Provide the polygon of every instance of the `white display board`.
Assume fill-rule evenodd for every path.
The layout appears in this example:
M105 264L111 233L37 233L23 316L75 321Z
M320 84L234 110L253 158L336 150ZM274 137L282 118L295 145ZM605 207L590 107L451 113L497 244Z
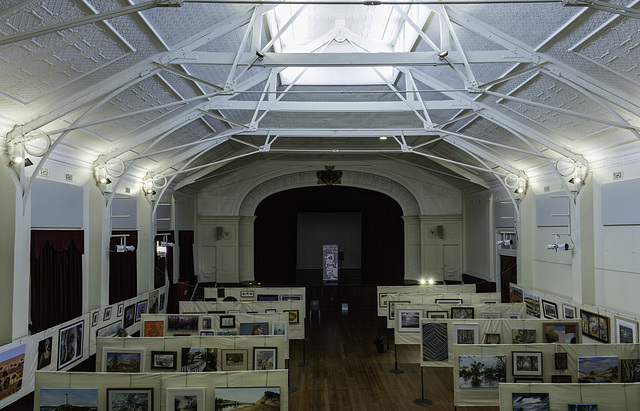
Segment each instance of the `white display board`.
M387 308L388 295L399 294L443 294L450 293L454 294L469 293L476 293L476 284L470 284L435 285L424 284L424 285L391 286L377 286L378 316L386 316Z

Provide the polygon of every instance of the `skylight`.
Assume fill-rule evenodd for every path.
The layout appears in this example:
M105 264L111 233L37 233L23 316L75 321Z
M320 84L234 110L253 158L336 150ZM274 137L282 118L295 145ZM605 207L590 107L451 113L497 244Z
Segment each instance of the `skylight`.
M389 5L365 6L360 3L352 5L279 5L267 15L271 36L275 36L286 26L273 46L277 53L350 53L409 52L419 35L395 8ZM280 73L282 84L289 85L304 71L296 83L300 85L350 85L383 84L394 81L398 71L391 67L377 67L377 72L371 67L352 67L346 68L324 67L290 67ZM413 6L401 5L400 9L409 16L418 27L422 27L429 13L428 9L417 5ZM299 11L299 15L286 27L290 21Z

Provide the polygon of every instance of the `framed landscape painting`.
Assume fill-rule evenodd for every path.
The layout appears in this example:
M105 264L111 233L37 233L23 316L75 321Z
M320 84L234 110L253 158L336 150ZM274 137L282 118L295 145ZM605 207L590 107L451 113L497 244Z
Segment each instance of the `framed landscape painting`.
M94 411L98 410L98 388L40 388L40 411L58 410L67 409L69 404L73 404L78 407L84 407L81 409Z
M123 389L107 388L107 411L138 410L153 410L153 388L129 388Z
M448 305L459 305L463 304L463 299L435 299L435 303L437 304Z
M122 348L108 347L104 347L102 355L102 371L105 372L132 373L139 373L144 371L145 349Z
M514 352L512 354L512 372L514 376L542 376L542 352Z
M467 388L497 388L500 383L506 382L506 356L496 355L459 355L459 387L464 389Z
M199 317L196 315L168 315L167 320L167 327L168 331L197 331L198 327Z
M510 284L510 303L519 303L524 302L524 296L523 289L513 284Z
M625 320L619 317L615 317L616 329L617 342L623 344L634 344L638 342L637 332L638 330L638 326L637 322Z
M576 308L570 305L562 304L564 319L575 319L576 317Z
M181 368L181 372L202 372L217 371L217 356L218 348L213 348L187 347L182 347Z
M248 349L222 349L222 354L221 365L222 371L239 371L248 370Z
M583 357L578 357L578 383L614 383L618 382L618 356L585 356Z
M280 387L244 387L222 388L215 387L215 396L216 410L225 410L225 411L258 409L256 404L262 404L261 410L277 411L280 410Z
M410 301L389 301L388 304L388 319L391 320L395 320L395 308L396 304L403 304L410 303Z
M166 388L166 411L181 411L185 410L192 411L205 411L205 387L193 387L185 388L182 387L178 388Z
M553 302L545 300L542 300L542 305L543 309L544 317L550 319L558 319L557 305Z
M177 351L152 351L151 356L151 369L155 369L176 370L177 366Z
M420 332L420 321L422 317L423 309L399 309L397 313L398 323L398 332Z
M540 299L538 296L524 292L524 301L526 305L526 312L530 315L535 317L540 318Z
M453 332L454 344L478 344L478 324L453 324Z

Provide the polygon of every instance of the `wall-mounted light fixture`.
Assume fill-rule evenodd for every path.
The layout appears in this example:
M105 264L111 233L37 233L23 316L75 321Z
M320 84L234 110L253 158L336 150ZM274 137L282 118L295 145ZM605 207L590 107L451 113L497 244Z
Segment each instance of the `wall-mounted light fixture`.
M27 158L20 156L15 156L10 159L9 164L11 166L20 165L24 163L24 167L28 167L33 165L33 162L28 158Z

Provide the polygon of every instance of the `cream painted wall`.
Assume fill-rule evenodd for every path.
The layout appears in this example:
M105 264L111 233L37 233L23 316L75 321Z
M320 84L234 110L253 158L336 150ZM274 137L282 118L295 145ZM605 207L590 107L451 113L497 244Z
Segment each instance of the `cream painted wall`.
M495 252L496 247L492 232L491 216L493 211L493 206L492 197L490 193L483 192L478 194L468 195L464 197L464 212L463 216L464 226L464 272L471 275L493 281L492 257Z
M13 316L7 314L13 312L14 289L14 252L16 213L16 187L9 173L9 168L5 167L0 167L0 191L2 194L0 197L0 209L4 211L0 215L0 223L2 227L0 231L0 263L0 283L3 285L0 288L0 312L6 313L0 317L0 345L6 344L12 341L12 330Z

